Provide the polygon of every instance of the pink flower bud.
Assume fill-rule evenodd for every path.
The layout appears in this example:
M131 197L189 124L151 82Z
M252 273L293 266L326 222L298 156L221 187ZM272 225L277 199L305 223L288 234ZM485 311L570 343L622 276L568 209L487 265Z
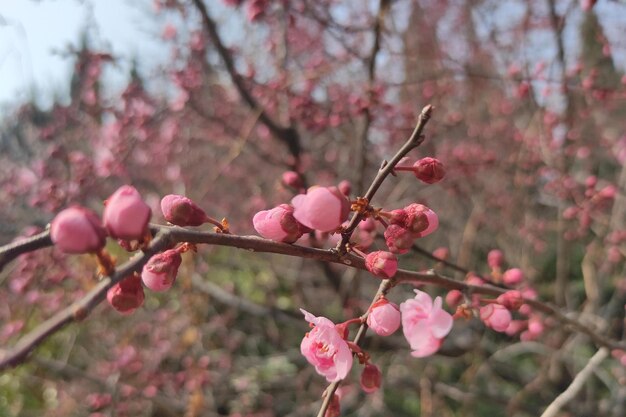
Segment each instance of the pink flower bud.
M168 290L173 284L176 278L182 259L180 254L177 250L171 249L155 255L144 265L141 276L143 282L145 286L154 291L159 292Z
M376 230L376 224L375 220L370 217L367 218L362 220L361 221L358 226L359 228L360 229L366 232L375 232Z
M510 310L518 310L524 302L521 292L516 290L510 290L501 295L497 297L497 302L501 305L505 307Z
M282 204L270 210L264 210L256 213L253 219L253 225L256 231L262 236L266 238L281 242L292 243L299 239L305 232L305 227L296 220L293 214L295 209L290 205L286 204Z
M498 332L504 332L508 327L512 319L511 314L505 307L499 304L488 304L480 308L480 317L483 322L489 327Z
M285 185L295 189L299 189L303 187L302 179L298 173L294 171L287 171L282 174L282 183Z
M50 237L55 246L65 253L76 254L83 253L96 252L104 247L106 238L106 232L102 225L98 216L90 210L79 206L73 206L62 211L52 220L50 228Z
M397 257L393 253L384 251L377 251L367 254L365 261L366 268L375 276L383 278L391 278L396 274L398 266Z
M426 183L431 184L435 183L441 180L445 175L445 170L442 163L438 160L434 158L430 157L426 157L419 160L413 165L415 176L422 181Z
M519 333L526 328L527 324L526 321L520 320L512 320L509 325L505 331L506 335L512 336Z
M121 187L107 199L105 208L103 214L103 222L111 237L129 240L138 240L143 238L146 232L151 215L151 208L144 202L139 193L135 188L129 185L126 185Z
M452 290L447 293L445 300L447 304L450 308L454 310L455 309L460 305L462 304L464 298L462 292L458 290Z
M199 226L207 222L208 217L204 211L194 202L185 196L171 194L163 197L160 204L165 220L172 224L179 226Z
M388 336L394 333L400 327L401 321L401 316L399 308L396 304L390 302L385 298L380 298L372 307L367 318L367 324L375 333L381 336Z
M501 267L504 260L504 256L502 252L502 251L495 249L489 252L487 258L487 262L490 268L494 269L499 268Z
M385 240L387 245L389 249L392 253L402 254L407 253L412 246L414 241L414 235L408 230L400 226L395 224L390 224L386 229L384 233Z
M503 282L507 285L516 285L520 283L524 280L524 275L520 268L513 268L504 272L503 276L502 277Z
M292 199L292 203L295 209L293 214L296 220L306 226L312 229L324 232L330 232L336 230L348 217L350 210L350 203L346 197L335 187L311 187L307 194L300 194Z
M367 393L372 393L376 391L380 388L382 379L382 375L378 367L375 365L369 363L365 365L365 366L361 375L360 383L363 390Z
M118 311L122 313L130 313L142 305L145 297L141 281L138 275L134 274L123 279L108 290L107 295L108 302Z
M424 237L430 234L436 230L438 226L438 216L429 208L421 204L413 203L403 209L406 214L403 226L416 236L416 238Z
M342 180L337 186L341 193L345 195L345 196L349 196L351 192L352 185L351 185L350 181L346 180Z

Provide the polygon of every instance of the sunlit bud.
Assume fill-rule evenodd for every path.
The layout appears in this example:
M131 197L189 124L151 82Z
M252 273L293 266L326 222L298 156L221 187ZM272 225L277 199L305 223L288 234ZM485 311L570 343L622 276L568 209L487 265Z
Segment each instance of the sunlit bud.
M378 251L367 254L365 261L366 268L375 276L383 278L390 278L395 275L398 267L398 262L397 258L393 253L384 251Z
M171 249L153 256L143 268L141 276L143 282L145 286L154 291L159 292L168 290L173 284L176 278L182 259L180 254L177 250Z
M262 236L266 238L281 242L292 243L299 239L305 231L305 227L298 222L293 215L294 209L291 205L286 204L282 204L272 209L260 211L253 218L253 225L256 231Z
M375 365L369 363L365 365L365 366L361 375L360 383L363 390L367 393L372 393L378 390L381 386L382 376L379 368Z
M105 227L112 237L129 240L142 239L146 233L149 220L151 216L151 209L144 201L137 190L133 186L126 185L121 187L107 199L105 208L103 214L103 222Z
M165 220L172 224L180 226L199 226L207 222L208 217L204 211L194 202L185 196L171 194L163 197L160 204Z
M52 220L50 228L50 237L55 246L65 253L75 254L84 253L96 252L104 247L106 238L106 232L96 214L90 210L79 206L73 206L62 211Z

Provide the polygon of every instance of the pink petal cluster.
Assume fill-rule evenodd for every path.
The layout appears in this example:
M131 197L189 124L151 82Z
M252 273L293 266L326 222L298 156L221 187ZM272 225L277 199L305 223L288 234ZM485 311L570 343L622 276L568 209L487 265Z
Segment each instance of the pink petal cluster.
M480 318L487 326L498 332L505 332L510 325L512 318L510 311L502 305L498 304L488 304L480 308Z
M73 206L58 213L51 223L50 230L50 236L52 241L62 252L71 254L90 253L96 252L103 248L105 244L107 234L100 221L99 217L93 212L86 208L78 206Z
M414 299L410 299L404 302L400 305L400 309L402 316L402 324L404 335L411 347L412 351L411 355L415 357L425 357L434 354L440 347L443 339L451 330L453 323L453 319L451 315L442 309L442 301L441 297L436 297L434 301L428 294L419 290L415 290L416 295Z
M524 302L524 299L521 292L517 290L510 290L497 297L497 302L501 305L505 307L510 310L517 310L521 307Z
M365 365L365 366L362 372L360 380L360 384L363 390L367 393L372 393L376 391L380 388L382 380L382 376L381 372L377 366L369 363Z
M326 378L328 382L335 382L344 379L352 367L353 361L352 353L347 343L337 329L334 323L330 320L324 317L317 317L301 309L307 321L313 326L312 330L306 334L301 343L301 352L310 364L313 365L318 373Z
M134 274L123 279L108 290L107 295L107 301L118 311L122 313L130 313L142 305L145 297L140 277Z
M450 308L455 309L460 305L463 303L464 299L463 294L461 291L457 290L450 290L446 295L445 299L446 303Z
M386 298L380 298L372 307L367 318L367 324L375 333L381 336L388 336L392 334L400 327L401 321L401 315L398 306L394 303L389 302Z
M330 232L336 230L348 217L350 210L350 201L341 193L337 187L313 187L308 190L307 194L302 194L298 195L292 199L292 204L295 209L293 214L296 220L309 228L323 232Z
M154 291L159 292L168 290L173 284L176 278L182 259L179 251L172 249L155 255L144 265L141 276L143 282L145 286Z
M163 197L160 204L165 220L172 224L185 227L186 226L199 226L207 222L208 218L207 214L193 201L185 196L171 194Z
M151 215L151 209L144 201L138 191L133 187L129 185L124 185L117 190L107 199L105 208L103 214L103 223L111 237L128 240L140 240L145 236Z
M396 274L398 267L398 262L397 258L393 253L384 251L375 251L366 255L365 260L365 265L369 272L378 277L387 279L392 277Z
M287 186L295 189L299 189L303 187L303 185L301 177L297 172L293 171L287 171L282 174L282 183Z
M438 159L430 157L426 157L417 161L413 166L413 170L416 177L422 181L426 183L431 184L438 182L445 176L445 170L443 165Z
M287 204L282 204L272 209L260 211L253 218L253 225L256 231L262 236L268 239L288 243L292 243L298 240L303 234L307 232L307 228L298 222L294 216L294 207Z

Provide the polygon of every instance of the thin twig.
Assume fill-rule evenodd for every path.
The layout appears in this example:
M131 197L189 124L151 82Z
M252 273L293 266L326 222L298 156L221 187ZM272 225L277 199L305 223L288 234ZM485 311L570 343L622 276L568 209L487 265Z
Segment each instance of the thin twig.
M541 415L541 417L555 417L561 408L574 398L582 388L584 384L603 360L608 356L609 351L607 348L603 347L596 352L585 366L576 376L568 388L555 398L554 400Z
M3 270L4 266L22 254L40 249L46 247L53 245L47 230L34 236L18 240L1 247L0 250L0 272Z

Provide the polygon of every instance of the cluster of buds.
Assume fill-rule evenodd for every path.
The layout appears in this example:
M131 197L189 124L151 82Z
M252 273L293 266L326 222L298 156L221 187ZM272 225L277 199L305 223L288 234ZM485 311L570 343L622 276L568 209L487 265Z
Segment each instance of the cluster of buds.
M104 249L107 235L118 240L119 245L131 252L145 246L151 238L148 226L152 211L135 188L129 185L121 187L106 200L102 220L92 210L79 206L72 206L60 212L52 221L50 227L51 240L60 251L71 254L93 253L97 255L101 271L108 276L114 271L115 263L113 259ZM124 278L109 289L107 295L108 302L120 313L129 313L141 306L145 298L142 283L149 289L159 292L167 290L173 285L182 261L181 254L193 246L183 244L155 255L144 265L141 275L134 273ZM164 218L170 223L179 226L197 226L208 223L216 224L218 231L228 233L226 221L218 222L210 217L195 203L186 197L178 195L166 195L160 203Z

